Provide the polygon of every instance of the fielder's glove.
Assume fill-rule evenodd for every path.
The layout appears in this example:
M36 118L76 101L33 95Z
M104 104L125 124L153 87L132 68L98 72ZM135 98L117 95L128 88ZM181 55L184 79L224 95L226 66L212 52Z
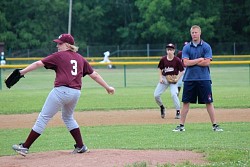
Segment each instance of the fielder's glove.
M20 80L20 78L24 77L24 75L21 75L20 72L21 69L16 69L5 79L5 83L6 85L9 89L14 85Z
M177 75L166 75L166 77L167 81L171 84L176 84L178 80L177 77Z

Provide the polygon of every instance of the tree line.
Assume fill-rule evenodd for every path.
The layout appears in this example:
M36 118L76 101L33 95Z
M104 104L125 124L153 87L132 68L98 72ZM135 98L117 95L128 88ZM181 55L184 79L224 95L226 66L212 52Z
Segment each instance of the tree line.
M88 45L106 45L147 44L145 43L156 44L170 42L177 43L181 43L190 39L189 31L191 26L195 24L200 25L202 29L202 38L206 41L213 43L220 42L249 42L250 30L250 0L208 0L204 1L200 0L73 0L72 7L72 13L71 34L75 37L77 46L84 47ZM0 0L0 42L5 42L5 49L30 49L55 47L51 41L62 33L68 33L69 4L69 0Z

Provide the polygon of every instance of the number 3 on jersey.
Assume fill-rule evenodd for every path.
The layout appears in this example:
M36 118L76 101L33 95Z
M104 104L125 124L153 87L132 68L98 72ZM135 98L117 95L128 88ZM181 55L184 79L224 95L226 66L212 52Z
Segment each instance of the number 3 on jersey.
M72 67L71 74L74 76L78 75L77 74L77 61L76 60L72 60L70 61L73 66Z

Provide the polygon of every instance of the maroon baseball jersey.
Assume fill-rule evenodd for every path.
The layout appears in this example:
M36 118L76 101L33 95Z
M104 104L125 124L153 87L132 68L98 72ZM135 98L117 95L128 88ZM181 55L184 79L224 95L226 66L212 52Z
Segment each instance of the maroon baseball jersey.
M163 56L160 61L158 65L158 68L162 70L162 75L166 76L167 75L178 75L179 73L179 71L183 71L184 69L183 65L181 61L178 57L174 57L170 62L167 58L167 56Z
M82 86L82 78L86 75L92 74L94 70L93 69L87 61L86 59L85 59L79 54L75 52L71 51L67 50L69 51L63 51L54 53L46 57L41 60L45 66L46 69L51 69L55 71L56 72L56 76L54 84L55 87L64 86L80 90Z

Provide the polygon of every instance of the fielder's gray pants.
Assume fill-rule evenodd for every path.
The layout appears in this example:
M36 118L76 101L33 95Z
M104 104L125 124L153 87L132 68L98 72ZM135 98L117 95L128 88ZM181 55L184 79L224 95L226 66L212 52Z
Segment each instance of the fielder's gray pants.
M178 95L178 85L176 84L169 84L167 80L166 81L166 77L163 77L163 83L161 83L159 82L154 92L154 97L156 102L159 106L163 105L163 103L161 97L162 93L164 93L169 86L170 88L171 97L172 99L176 110L180 110L180 103L179 99L177 95Z

